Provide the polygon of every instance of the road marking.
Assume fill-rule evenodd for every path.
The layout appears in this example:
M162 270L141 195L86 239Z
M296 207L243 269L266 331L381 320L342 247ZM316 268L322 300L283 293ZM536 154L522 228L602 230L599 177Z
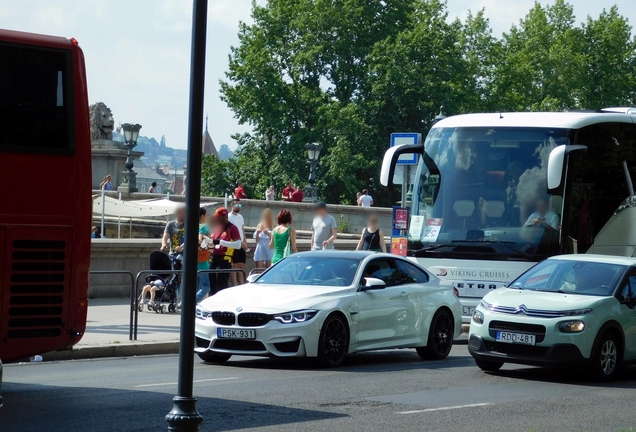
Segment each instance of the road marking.
M397 412L397 414L409 414L422 413L438 411L458 409L464 408L477 407L488 406L493 404L491 403L478 403L474 404L455 406L432 408L420 410Z
M202 380L194 380L193 383L210 382L215 381L219 381L230 380L239 379L239 377L227 377L225 378L204 379ZM175 382L171 382L167 383L160 383L150 384L136 385L135 387L139 388L146 387L165 386L172 385L176 385L179 383Z

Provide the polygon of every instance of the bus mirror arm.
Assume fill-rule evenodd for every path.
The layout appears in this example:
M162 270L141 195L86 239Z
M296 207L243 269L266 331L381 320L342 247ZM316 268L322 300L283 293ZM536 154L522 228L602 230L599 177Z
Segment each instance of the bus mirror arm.
M588 148L587 146L578 144L579 145L566 145L558 146L551 151L548 159L547 180L547 192L550 194L562 195L565 180L567 157L571 154L586 152Z
M410 154L416 154L423 155L424 151L424 144L402 144L404 145L399 145L389 148L386 152L383 159L380 177L380 183L384 186L392 188L396 165L398 160L401 155Z

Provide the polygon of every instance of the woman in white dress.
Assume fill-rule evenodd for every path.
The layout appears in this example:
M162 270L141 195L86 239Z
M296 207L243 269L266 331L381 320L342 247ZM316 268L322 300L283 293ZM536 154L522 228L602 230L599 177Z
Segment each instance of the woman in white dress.
M273 211L267 207L263 212L261 217L261 221L258 225L253 237L256 239L256 246L254 256L255 264L256 268L268 268L271 264L273 254L273 250L270 249L269 245L272 234L272 230L274 222Z

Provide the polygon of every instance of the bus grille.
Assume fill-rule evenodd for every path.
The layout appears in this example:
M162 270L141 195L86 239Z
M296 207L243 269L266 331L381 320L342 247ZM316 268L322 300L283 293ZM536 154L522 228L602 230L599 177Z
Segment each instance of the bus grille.
M10 259L10 291L7 322L7 338L23 338L56 337L60 336L65 324L63 319L65 306L64 304L65 288L68 284L67 277L68 272L67 265L66 242L61 240L14 240Z

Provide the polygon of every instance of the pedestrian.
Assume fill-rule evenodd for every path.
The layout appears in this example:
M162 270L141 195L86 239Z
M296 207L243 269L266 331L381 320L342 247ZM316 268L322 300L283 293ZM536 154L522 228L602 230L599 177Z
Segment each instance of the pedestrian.
M183 253L184 247L185 220L186 212L185 206L179 206L175 211L175 219L167 223L165 227L162 242L161 251L174 255Z
M238 228L228 220L228 212L225 207L217 208L213 216L215 227L211 237L212 244L214 245L212 251L210 269L217 269L228 270L232 268L232 257L235 249L240 248L241 244L241 237ZM219 291L228 287L229 273L212 273L210 280L210 295L214 295ZM202 297L197 292L197 298Z
M368 189L363 189L361 195L358 200L359 201L359 205L363 207L371 207L373 204L373 199L369 194L369 193Z
M304 194L300 186L296 186L296 190L292 193L290 201L293 202L302 202L304 197Z
M360 198L362 194L359 192L357 192L356 195L356 205L359 206L361 205L360 200Z
M296 234L295 229L291 228L292 220L292 216L288 209L282 209L277 216L277 221L278 225L274 228L270 241L269 246L273 251L272 264L274 264L290 254L298 252L296 242Z
M91 238L101 238L100 232L96 226L93 226L91 229Z
M157 182L153 182L152 181L151 186L147 192L151 194L158 193L157 188Z
M323 202L317 202L314 207L316 214L311 227L312 231L311 246L313 250L330 249L334 248L333 243L337 237L338 232L337 225L335 218L328 213L326 204Z
M112 183L112 177L109 173L108 175L106 175L100 185L100 190L111 191L113 190Z
M209 260L210 256L208 248L209 245L207 239L209 239L209 231L206 219L207 212L205 208L201 206L200 211L199 230L198 241L199 247L197 261L197 270L206 270L210 268ZM210 291L210 283L209 274L203 273L199 273L197 276L197 285L196 302L199 303Z
M274 185L270 185L270 187L266 190L265 195L266 202L267 201L275 201L276 197L276 192L274 188Z
M282 199L285 201L291 201L293 192L294 192L294 188L293 184L294 183L288 182L286 187L283 189L282 194Z
M273 253L269 246L272 235L272 231L274 227L274 219L272 210L270 208L266 208L262 214L260 223L257 225L257 229L254 233L254 237L256 240L256 245L254 253L255 268L268 268L271 264Z
M234 197L237 199L247 199L247 196L245 192L243 183L241 182L239 182L234 192Z
M247 243L244 228L244 218L240 213L242 206L240 199L236 198L232 202L232 210L229 215L228 219L239 231L241 243L240 247L234 249L233 258L233 268L240 269L244 269L246 261ZM230 275L233 286L244 284L244 275L240 272L232 272Z
M367 250L386 253L386 246L383 233L378 226L378 219L376 215L371 215L368 220L368 225L363 229L360 240L355 250Z

